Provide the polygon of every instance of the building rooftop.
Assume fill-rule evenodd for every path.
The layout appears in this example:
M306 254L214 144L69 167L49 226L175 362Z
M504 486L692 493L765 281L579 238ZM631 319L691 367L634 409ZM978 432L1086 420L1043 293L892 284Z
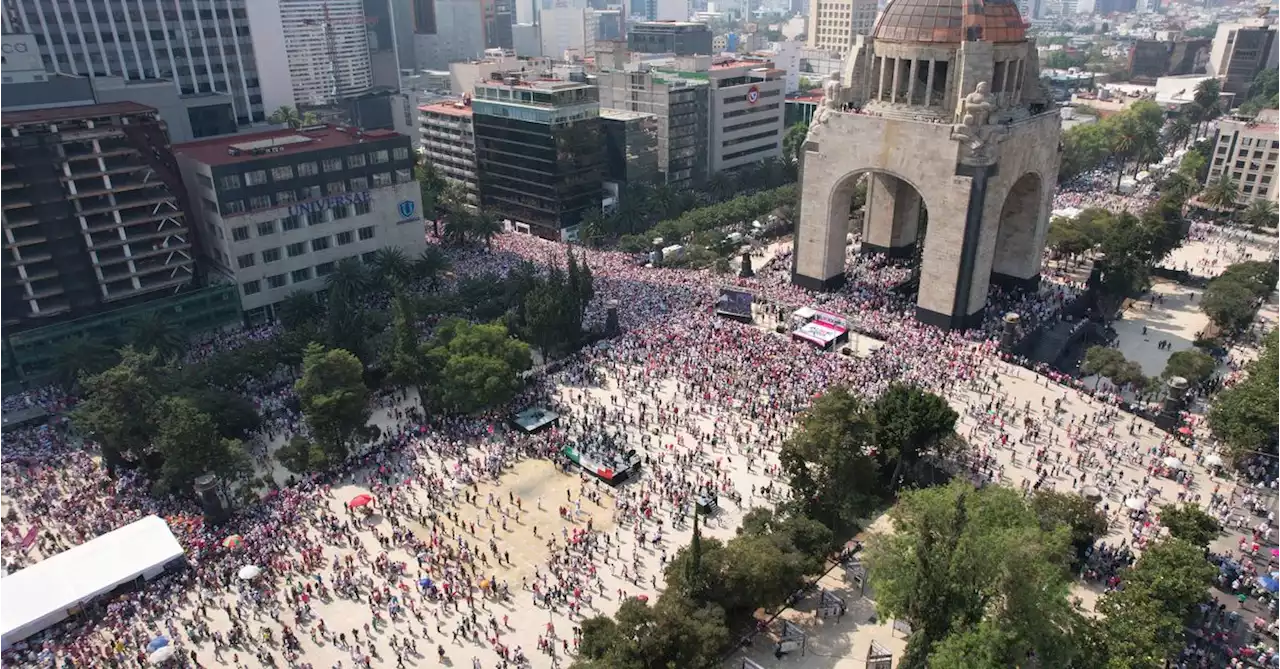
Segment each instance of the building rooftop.
M302 154L317 150L357 144L365 140L385 139L402 135L391 130L379 129L362 131L357 128L321 124L300 129L282 129L253 133L226 136L177 144L172 147L175 154L180 153L194 160L211 166L215 166L252 161L284 154Z
M608 108L602 108L599 113L599 117L603 119L622 121L627 121L656 116L653 114L633 111Z
M472 107L461 100L447 100L419 106L419 112L426 112L458 117L471 117L473 113Z
M158 111L154 108L134 102L119 102L12 112L5 112L0 118L0 124L7 126L42 123L125 114L137 114Z
M699 22L667 20L663 21L644 21L638 22L633 25L632 29L639 27L657 27L661 26L687 28L696 27L701 27L709 29L709 25Z
M577 82L558 79L542 78L544 79L521 79L517 81L509 82L501 80L487 80L480 83L488 87L527 88L552 92L580 88L589 88L593 86L584 82Z

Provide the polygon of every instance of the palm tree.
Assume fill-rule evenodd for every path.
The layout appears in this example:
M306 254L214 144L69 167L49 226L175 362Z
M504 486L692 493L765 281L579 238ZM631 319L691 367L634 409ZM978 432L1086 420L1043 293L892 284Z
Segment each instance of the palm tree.
M372 280L367 267L356 258L347 258L338 262L333 272L326 276L326 284L331 300L338 299L348 304L353 304L371 288Z
M675 189L668 185L663 184L658 186L650 193L649 200L649 208L655 219L660 221L669 218L676 199L676 194Z
M592 207L584 213L580 225L579 239L585 244L592 246L596 246L603 242L606 232L606 223L604 213L598 208Z
M1115 190L1119 191L1125 167L1129 159L1136 151L1139 144L1137 135L1131 129L1123 128L1117 133L1112 142L1111 149L1119 163Z
M1240 215L1241 221L1246 225L1252 228L1273 227L1277 226L1277 203L1267 200L1254 200Z
M721 201L727 199L732 196L736 189L736 184L730 176L723 172L716 172L709 177L703 189L711 196L713 201Z
M286 105L280 107L270 114L267 120L271 123L276 124L287 124L292 128L300 127L301 118L296 108Z
M1235 208L1237 201L1237 183L1229 177L1223 176L1207 184L1200 196L1200 200L1205 204L1221 211L1229 211Z
M1196 181L1187 175L1177 172L1169 174L1161 185L1161 191L1183 201L1190 199L1198 191L1198 185Z
M428 283L428 289L434 292L437 288L441 276L451 268L451 263L440 247L436 246L429 246L412 262L412 273L416 280Z
M443 234L443 239L450 244L457 245L465 244L471 234L474 223L475 214L464 207L459 206L450 208L445 217L445 226Z
M1168 132L1170 146L1177 147L1185 146L1190 140L1190 138L1195 129L1193 124L1186 114L1178 116L1170 125Z
M117 353L102 340L85 335L78 335L65 340L55 345L54 372L57 383L66 391L73 391L82 377L95 375L113 366L118 358Z
M184 338L178 329L169 321L160 318L158 314L152 313L130 322L127 340L136 349L141 352L155 352L161 360L167 360L175 357L181 353L184 347Z
M288 295L278 304L274 306L274 312L276 317L287 330L296 330L308 324L314 324L319 322L323 309L313 293L300 290L295 290Z
M481 210L472 217L470 233L475 239L484 241L487 250L492 251L492 238L503 231L503 224L499 221L490 212Z
M403 250L395 246L391 246L375 250L369 263L373 281L381 288L389 291L396 286L402 286L411 279L411 261Z
M1197 85L1194 95L1194 104L1202 111L1200 121L1206 123L1217 117L1220 112L1220 105L1221 83L1215 78L1208 78L1203 80Z

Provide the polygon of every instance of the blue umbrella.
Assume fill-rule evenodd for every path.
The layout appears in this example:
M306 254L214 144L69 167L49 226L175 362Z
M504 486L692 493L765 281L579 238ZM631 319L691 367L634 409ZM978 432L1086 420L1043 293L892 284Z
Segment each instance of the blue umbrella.
M421 588L429 588L432 584L432 579L423 577L417 582Z
M170 641L166 636L160 635L151 640L147 646L148 654L155 651L170 644Z
M1275 593L1280 590L1280 580L1273 576L1266 576L1258 578L1259 585L1268 592Z

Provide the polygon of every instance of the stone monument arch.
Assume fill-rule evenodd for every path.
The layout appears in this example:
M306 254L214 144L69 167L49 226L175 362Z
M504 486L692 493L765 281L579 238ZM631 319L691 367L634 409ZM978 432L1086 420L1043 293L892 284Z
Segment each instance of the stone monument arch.
M858 36L839 75L824 83L826 98L810 126L803 153L800 206L792 274L794 284L817 290L832 290L843 284L848 204L855 175L870 173L862 251L909 257L916 249L921 211L928 211L928 225L923 237L917 319L944 328L968 328L980 322L992 282L1016 288L1034 288L1038 282L1059 160L1060 115L1040 84L1036 49L1012 0L891 0L870 36Z

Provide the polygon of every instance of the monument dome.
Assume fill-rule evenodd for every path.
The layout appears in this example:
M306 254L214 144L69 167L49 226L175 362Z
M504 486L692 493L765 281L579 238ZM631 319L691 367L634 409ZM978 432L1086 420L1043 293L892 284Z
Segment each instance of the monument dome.
M1026 27L1015 2L1006 0L891 0L876 25L872 35L877 40L939 44L957 44L963 41L987 41L997 43L1021 42L1026 40Z

